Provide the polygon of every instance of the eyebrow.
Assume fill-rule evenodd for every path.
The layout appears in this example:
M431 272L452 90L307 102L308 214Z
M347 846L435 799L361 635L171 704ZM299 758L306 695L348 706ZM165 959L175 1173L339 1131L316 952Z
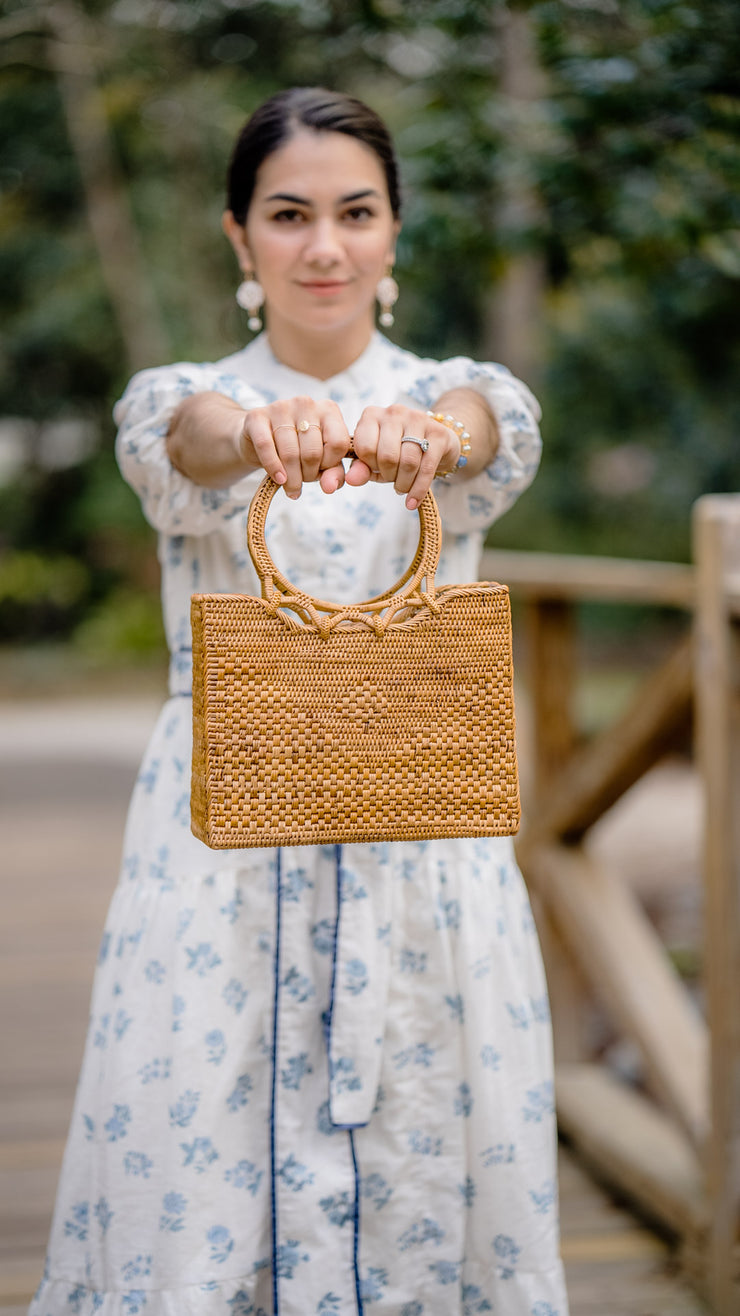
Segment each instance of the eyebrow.
M296 195L284 193L277 193L269 196L265 199L267 202L282 201L309 207L313 204L310 200ZM371 196L380 198L380 193L375 189L368 188L339 198L339 204L347 204Z

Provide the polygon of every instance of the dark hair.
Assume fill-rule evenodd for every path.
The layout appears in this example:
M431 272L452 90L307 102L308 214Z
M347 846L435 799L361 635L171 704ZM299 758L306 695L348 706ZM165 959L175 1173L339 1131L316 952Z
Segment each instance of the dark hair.
M367 146L375 153L384 169L392 212L396 219L400 213L400 194L397 163L391 137L385 125L378 115L361 101L343 93L315 87L287 89L272 96L254 111L242 130L236 142L228 169L227 204L239 223L244 225L255 185L257 172L264 160L286 142L298 128L304 127L320 132L338 132L353 137Z

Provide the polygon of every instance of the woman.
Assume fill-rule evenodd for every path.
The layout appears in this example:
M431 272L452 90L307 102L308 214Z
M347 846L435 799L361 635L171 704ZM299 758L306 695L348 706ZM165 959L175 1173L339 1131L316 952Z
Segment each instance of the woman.
M286 491L272 506L267 536L275 558L294 583L318 596L347 602L377 594L401 574L413 556L419 531L415 508L434 481L445 529L439 582L474 579L484 530L532 478L540 451L533 398L500 366L420 360L375 333L373 319L376 288L388 320L399 206L396 166L386 128L364 104L320 89L296 89L274 97L252 116L234 149L224 227L245 277L238 294L254 325L264 301L268 331L218 365L183 364L138 374L117 406L119 461L160 535L165 620L172 654L171 691L139 775L128 822L122 875L101 949L89 1039L61 1182L47 1269L31 1312L163 1316L322 1316L370 1311L390 1316L567 1316L557 1244L554 1119L547 994L529 906L508 838L342 847L338 884L332 848L271 849L211 852L189 833L190 679L189 597L194 590L258 590L245 542L246 507L266 470ZM327 1032L337 1060L327 1069ZM344 470L351 435L357 457Z

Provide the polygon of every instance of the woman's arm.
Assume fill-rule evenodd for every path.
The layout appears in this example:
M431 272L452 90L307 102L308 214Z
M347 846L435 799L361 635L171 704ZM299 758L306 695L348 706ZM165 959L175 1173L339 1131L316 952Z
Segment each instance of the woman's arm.
M166 442L167 454L174 468L198 485L215 489L228 487L260 466L254 448L244 433L245 410L237 402L216 392L201 392L184 399L171 417Z

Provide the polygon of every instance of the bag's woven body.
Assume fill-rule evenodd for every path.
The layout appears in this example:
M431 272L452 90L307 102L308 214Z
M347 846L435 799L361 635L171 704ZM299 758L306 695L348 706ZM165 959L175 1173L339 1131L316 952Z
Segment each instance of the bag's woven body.
M515 744L509 593L503 585L479 583L435 590L423 549L424 514L421 539L407 590L343 610L296 593L253 550L266 598L237 595L194 595L192 601L194 730L191 823L196 836L213 848L364 842L510 834L519 828L519 801ZM426 506L426 517L438 526L436 507ZM417 589L420 577L427 574L427 591Z

